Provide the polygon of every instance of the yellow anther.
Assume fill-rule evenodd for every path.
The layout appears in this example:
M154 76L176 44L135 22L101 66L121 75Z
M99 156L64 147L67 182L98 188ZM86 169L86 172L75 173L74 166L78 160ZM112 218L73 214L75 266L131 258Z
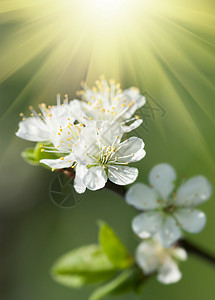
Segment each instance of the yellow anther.
M125 107L125 104L123 102L122 107Z
M58 148L61 146L57 145L57 149Z
M119 136L116 136L116 138L119 138Z
M69 147L70 147L70 144L66 145Z
M52 168L51 171L53 172L55 169L56 168Z
M60 129L60 132L62 132L62 129Z
M33 113L30 114L33 118L34 114Z
M120 168L116 168L117 172L119 169Z
M129 104L127 105L128 109L131 105Z
M59 158L62 160L64 160L64 157Z
M67 138L67 141L71 140L69 139L71 138Z
M58 135L60 135L62 134L58 132Z
M92 105L92 103L90 102L88 102L88 105Z
M43 146L44 145L40 145L41 149Z
M63 143L63 141L60 141L60 143Z
M76 167L74 166L70 167L72 168Z
M115 115L116 115L116 112L112 113Z
M130 163L126 162L126 166L127 165Z
M102 111L100 112L105 112L105 109L103 108L99 109Z
M70 134L70 132L67 133Z
M70 162L71 162L71 160L67 161Z
M83 119L85 119L85 116L83 116Z
M108 113L111 111L107 110Z
M115 107L112 107L113 110L115 110Z
M76 95L79 96L84 95L86 93L82 90L78 90L80 91L76 91Z
M90 116L89 120L93 120L92 116L91 118Z
M98 109L99 108L95 106L94 109Z
M70 118L67 119L70 120Z
M141 118L137 115L135 115L135 117L137 120Z
M44 152L44 149L41 149L41 152Z
M20 113L19 116L22 117L25 115L22 113Z

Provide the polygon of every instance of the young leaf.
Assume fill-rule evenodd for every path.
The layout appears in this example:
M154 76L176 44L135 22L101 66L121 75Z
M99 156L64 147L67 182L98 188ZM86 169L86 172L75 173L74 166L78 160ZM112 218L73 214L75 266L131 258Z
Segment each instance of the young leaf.
M108 225L103 222L100 222L100 226L99 239L101 246L104 252L115 267L122 269L129 267L133 262L133 261L129 255L125 247L117 236L114 232Z
M120 289L122 293L122 291L123 285L125 288L127 293L128 290L126 284L127 283L129 283L130 278L133 277L133 270L129 269L131 270L126 270L124 271L118 276L111 281L97 289L98 290L95 290L89 299L90 300L100 300L102 299L109 294L113 294L116 290Z
M76 249L66 254L58 260L51 270L51 272L53 279L60 283L68 286L77 288L82 286L85 284L96 283L104 281L109 279L116 274L116 269L105 255L100 246L96 245L91 245Z
M61 156L55 153L45 152L41 152L41 143L37 143L34 148L28 148L23 151L21 155L27 163L37 166L35 165L40 165L40 160L43 159L55 159L60 157ZM53 146L52 144L46 145L47 146ZM41 164L42 166L46 167L48 167L43 164Z
M27 163L31 164L32 165L39 165L39 163L36 159L35 157L34 148L26 148L25 151L22 152L21 155Z

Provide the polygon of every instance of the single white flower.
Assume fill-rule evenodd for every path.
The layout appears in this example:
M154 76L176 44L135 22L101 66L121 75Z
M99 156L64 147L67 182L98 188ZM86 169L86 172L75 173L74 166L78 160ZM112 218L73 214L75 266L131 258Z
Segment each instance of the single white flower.
M181 279L182 275L178 267L177 263L179 260L184 261L187 259L187 255L186 251L182 248L175 246L173 246L167 249L162 247L161 244L154 239L151 239L146 241L141 242L138 246L135 253L135 257L137 265L142 269L144 274L147 275L157 272L158 273L157 278L161 283L166 284L176 283Z
M127 166L129 163L139 161L145 156L144 143L140 138L132 137L122 142L121 141L123 130L121 126L118 122L100 121L96 121L92 126L88 126L82 129L79 140L73 145L73 151L76 157L77 164L76 171L76 175L78 178L77 192L79 189L80 185L86 187L91 190L96 190L104 187L108 179L114 183L120 185L124 185L129 184L135 181L138 175L138 169Z
M57 106L51 106L47 107L44 103L39 105L40 113L37 113L31 105L29 108L31 111L31 117L26 118L22 113L20 114L23 118L19 124L19 128L16 134L19 137L27 140L36 142L51 141L54 137L59 127L64 125L69 119L72 124L75 120L71 112L70 107L68 104L68 97L66 94L63 105L60 102L60 96L58 93L57 98Z
M152 236L156 236L164 247L169 247L181 237L181 228L191 233L197 233L202 230L206 222L206 217L203 212L193 208L196 206L204 202L209 199L212 193L212 187L206 178L200 175L192 178L183 183L174 194L174 182L176 178L175 170L169 164L159 164L153 168L149 174L149 182L151 187L141 183L136 183L130 188L126 194L126 199L127 203L144 212L133 219L132 226L135 233L142 238L148 238Z
M125 90L121 90L119 82L116 84L114 80L110 80L109 83L101 76L101 80L97 80L96 85L92 89L88 87L85 82L82 84L83 90L77 92L78 95L82 96L82 100L81 102L77 100L72 102L71 104L73 107L75 102L76 106L76 111L79 111L79 116L83 117L89 117L95 120L99 120L118 121L122 125L125 132L129 132L134 129L138 127L143 121L138 116L134 116L135 111L141 107L145 104L146 100L144 96L140 95L138 88L134 87ZM82 118L79 122L84 122ZM87 122L87 118L85 119ZM135 121L132 123L130 122Z

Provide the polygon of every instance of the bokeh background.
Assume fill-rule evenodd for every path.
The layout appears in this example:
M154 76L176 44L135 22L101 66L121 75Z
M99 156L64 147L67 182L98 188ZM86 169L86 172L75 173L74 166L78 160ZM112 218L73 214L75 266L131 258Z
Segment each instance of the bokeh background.
M117 196L107 191L87 192L75 208L67 209L60 208L53 203L49 196L49 186L54 175L46 169L29 165L23 160L20 154L25 148L34 144L18 139L15 135L18 125L20 112L28 113L28 105L36 106L42 102L54 105L57 92L67 93L71 99L75 97L75 91L80 88L80 80L86 80L91 86L100 74L105 74L107 78L115 78L121 82L123 89L135 84L147 96L148 104L141 113L144 117L144 124L135 133L145 140L147 156L138 165L140 172L138 181L147 182L147 175L152 166L161 162L167 162L175 166L179 179L203 173L215 187L215 85L215 5L213 0L176 0L172 1L122 0L90 0L86 1L64 0L0 0L0 7L0 79L1 83L0 98L0 164L1 168L0 177L0 224L1 246L0 253L1 299L7 300L86 299L91 291L91 287L78 290L69 289L53 282L49 274L50 267L59 256L76 247L97 242L97 219L103 219L115 229L132 253L138 242L131 230L130 223L136 212ZM152 278L145 287L142 299L156 299L175 300L184 299L213 300L215 292L215 276L214 267L204 261L190 255L189 260L181 265L183 279L177 284L165 287ZM214 226L215 195L209 201L202 205L208 219L206 228L198 235L187 236L189 239L209 251L215 252ZM126 300L139 298L132 293L118 298Z

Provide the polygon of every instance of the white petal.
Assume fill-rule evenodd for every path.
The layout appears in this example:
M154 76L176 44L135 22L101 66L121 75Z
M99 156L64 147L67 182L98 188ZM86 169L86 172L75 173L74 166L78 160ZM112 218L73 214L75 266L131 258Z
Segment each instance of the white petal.
M127 162L136 162L140 160L144 157L146 153L144 149L144 143L142 139L136 137L132 137L125 141L120 144L120 150L116 152L116 156L119 157L119 161L124 163Z
M162 224L163 214L158 212L147 212L140 214L133 219L132 224L132 228L133 230L139 237L144 238L148 238L154 235L159 229Z
M133 183L136 179L138 175L138 170L139 169L130 167L117 165L114 167L108 165L108 176L109 180L116 184L121 185L125 185Z
M172 250L172 256L176 259L182 261L188 260L187 259L187 251L186 253L185 249L178 247L174 247Z
M135 252L135 259L138 266L143 270L144 274L150 274L158 270L159 264L158 256L156 250L155 246L152 243L145 241L141 243L140 243Z
M100 189L104 187L107 181L107 176L105 170L100 166L94 166L96 167L91 167L91 168L87 170L86 174L83 179L83 183L88 189L92 190L96 190Z
M17 136L23 139L36 142L43 141L49 141L51 137L50 131L47 125L42 121L33 117L30 117L19 123L19 129L16 133Z
M123 128L124 132L130 132L135 129L139 127L142 123L144 121L141 119L137 119L139 120L135 120L134 122L129 125L123 125Z
M97 121L96 124L97 129L98 127L99 138L104 146L111 146L115 140L115 144L119 143L121 139L123 134L123 130L121 124L115 121L110 122L108 121ZM116 139L117 135L119 137Z
M155 190L157 190L160 195L163 199L167 199L168 197L171 193L173 191L174 185L173 183L176 178L176 175L175 170L168 164L164 163L162 164L157 165L150 171L149 176L149 181Z
M124 96L130 98L130 100L134 100L133 101L139 97L140 93L138 88L134 87L130 87L130 88L124 90L123 93Z
M158 196L156 192L156 191L145 185L140 183L135 183L137 184L132 185L127 192L125 198L127 203L134 206L136 208L142 210L152 210L160 206L158 202L157 201Z
M190 179L180 186L177 192L177 196L175 200L175 204L178 206L182 206L191 207L196 206L204 202L209 199L212 193L212 187L208 180L203 176L197 176Z
M181 279L182 275L177 265L172 259L168 258L161 266L159 270L159 272L157 278L161 283L165 284L169 284L178 282Z
M51 168L57 169L68 168L72 166L75 158L73 154L69 154L68 156L65 156L63 160L61 158L57 159L44 159L40 160L40 163L42 163L50 167Z
M159 229L159 231L157 235L158 240L159 240L163 247L168 248L181 237L181 233L180 229L174 218L170 216L165 216L165 218L163 220L162 224Z
M76 166L76 170L74 182L74 187L77 193L84 193L86 189L86 187L83 182L83 178L85 175L87 171L87 168L85 166L77 164L79 165Z
M181 227L185 230L191 233L197 233L201 231L205 225L206 221L206 216L202 211L194 209L184 208L186 209L177 209L174 215L178 221Z

